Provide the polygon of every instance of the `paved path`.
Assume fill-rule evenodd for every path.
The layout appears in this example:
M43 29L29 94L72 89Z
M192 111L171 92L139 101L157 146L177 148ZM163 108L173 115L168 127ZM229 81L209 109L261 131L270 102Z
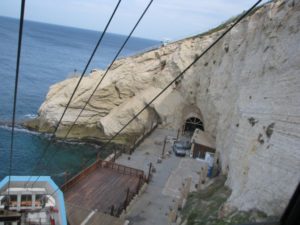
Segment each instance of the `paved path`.
M177 191L184 179L190 176L195 177L198 179L196 175L197 169L194 168L196 161L187 157L183 158L176 157L173 153L164 159L161 164L156 162L161 155L165 136L176 136L176 132L168 130L156 129L135 151L131 156L124 154L117 160L117 163L134 167L134 168L143 169L147 175L150 162L152 162L156 171L153 175L152 179L145 191L134 204L133 206L127 214L126 219L130 220L130 224L137 225L164 225L171 224L168 219L169 208L174 205L174 201L178 193ZM167 142L166 151L171 150L171 144ZM190 163L190 159L191 160L195 163Z
M173 170L164 188L162 193L165 195L171 196L175 198L180 198L180 191L178 187L180 187L184 181L184 179L191 177L192 179L192 183L190 191L194 191L196 190L195 185L198 184L200 171L201 171L201 167L203 162L200 162L194 159L189 158L185 157L187 158L182 158L179 164L176 169Z

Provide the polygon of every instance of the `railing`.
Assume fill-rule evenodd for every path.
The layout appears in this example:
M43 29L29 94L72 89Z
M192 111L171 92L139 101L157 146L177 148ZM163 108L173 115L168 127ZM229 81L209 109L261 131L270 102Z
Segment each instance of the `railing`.
M139 192L142 186L145 182L146 181L142 179L142 176L140 176L139 179L139 181L136 187L136 191L134 191L129 188L128 187L126 193L127 191L126 197L123 203L117 208L113 207L115 206L113 205L109 208L110 214L111 216L115 216L119 217L122 213L124 210L125 212L127 208L132 200Z
M138 147L141 142L153 132L158 125L158 122L154 122L156 123L152 123L149 129L145 129L142 135L138 137L136 137L134 141L133 140L133 144L129 147L130 151L129 149L129 154L130 154L134 151L136 147Z
M142 170L137 169L118 164L114 163L115 162L106 161L99 159L91 165L80 172L65 183L62 185L61 189L64 193L66 191L79 182L93 172L99 168L108 168L116 171L125 175L134 176L141 178L144 181L146 179L144 175L144 171Z
M99 160L98 160L91 165L78 173L78 174L74 176L69 180L62 185L61 189L64 193L66 191L81 180L86 177L91 173L97 169L98 167Z
M113 162L107 161L99 160L99 163L102 168L108 168L116 171L125 175L135 176L140 177L140 176L144 177L144 171L142 170L137 169L129 167L123 165L117 164Z
M38 221L40 222L33 221L27 220L29 221L26 221L23 223L20 224L29 225L51 225L51 223L49 222L42 222ZM8 224L10 224L9 222Z

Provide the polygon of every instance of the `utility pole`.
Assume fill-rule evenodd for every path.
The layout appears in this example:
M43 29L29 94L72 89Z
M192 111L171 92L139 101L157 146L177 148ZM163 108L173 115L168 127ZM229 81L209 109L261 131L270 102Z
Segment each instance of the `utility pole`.
M180 127L177 132L177 135L176 140L178 140L180 132Z
M164 157L165 149L167 138L166 136L164 139L164 142L162 152L161 158L163 159Z
M150 163L149 168L147 180L147 182L148 184L150 180L150 176L152 167L152 163Z

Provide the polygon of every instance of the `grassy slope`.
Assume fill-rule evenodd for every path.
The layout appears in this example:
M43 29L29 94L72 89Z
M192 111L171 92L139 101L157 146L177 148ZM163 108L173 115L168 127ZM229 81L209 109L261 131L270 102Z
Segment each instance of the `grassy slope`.
M256 210L252 210L248 212L234 211L227 214L222 213L222 210L220 210L225 202L229 196L231 192L224 184L227 177L222 176L215 179L214 183L204 190L199 191L190 193L188 197L187 202L181 213L182 221L188 225L219 225L238 224L248 222L263 221L267 219L266 215Z

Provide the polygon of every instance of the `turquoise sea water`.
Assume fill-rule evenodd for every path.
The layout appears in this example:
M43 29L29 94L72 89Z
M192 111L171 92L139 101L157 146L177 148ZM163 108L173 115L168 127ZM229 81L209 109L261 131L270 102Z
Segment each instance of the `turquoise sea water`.
M18 122L35 116L48 91L50 85L62 80L73 74L75 69L79 74L84 67L101 33L93 31L26 21L24 25L24 32L20 71L19 89L17 105L17 118ZM2 124L8 124L12 117L13 89L15 73L18 31L18 20L2 17L0 17L0 122L0 180L8 173L8 163L10 140L10 127ZM62 181L65 173L73 174L80 170L86 160L96 155L99 150L103 153L103 158L109 152L92 145L59 142L52 145L38 170L33 173L52 176L55 180ZM41 155L44 147L48 141L46 136L19 128L16 131L14 152L13 159L13 175L27 175L32 173L32 169ZM99 68L103 69L107 67L122 44L126 37L121 35L111 34L107 34L104 39L89 69ZM157 41L138 38L131 38L120 56L134 55L133 54L158 45ZM48 159L50 155L54 155L53 160L49 161Z

